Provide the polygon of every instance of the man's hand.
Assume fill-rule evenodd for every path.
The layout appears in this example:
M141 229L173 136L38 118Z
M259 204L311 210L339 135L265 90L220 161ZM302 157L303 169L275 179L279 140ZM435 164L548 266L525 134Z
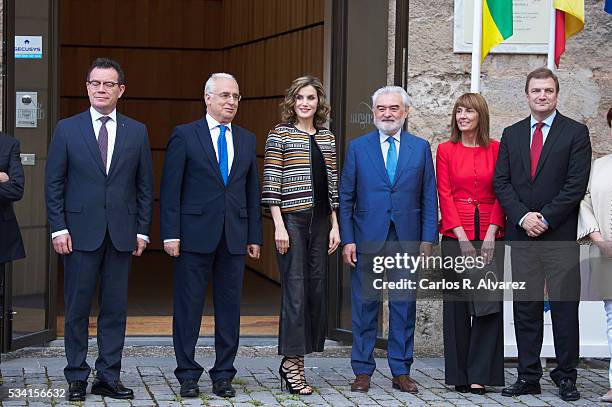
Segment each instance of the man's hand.
M352 267L356 267L357 257L356 244L354 243L349 243L351 244L346 244L343 248L343 261L348 265Z
M260 255L261 248L260 245L256 244L250 244L248 245L247 246L247 250L249 257L253 258L254 259L259 259Z
M338 227L332 227L330 231L329 237L328 254L329 255L331 255L338 247L340 243L340 236L339 232Z
M422 242L420 245L419 251L422 256L429 257L432 255L433 251L433 244L430 242Z
M0 172L0 183L8 182L10 179L8 175L4 172Z
M70 234L67 233L62 235L56 236L52 241L54 249L56 253L66 255L72 253L72 242Z
M147 243L145 240L138 237L137 238L136 244L136 248L132 253L132 255L139 257L143 252L145 249L147 245Z
M168 254L173 257L178 257L180 254L180 241L173 241L171 242L165 242L164 245L164 251Z
M548 225L543 222L543 217L540 213L536 212L529 212L526 216L521 226L525 229L529 237L538 237L548 229Z

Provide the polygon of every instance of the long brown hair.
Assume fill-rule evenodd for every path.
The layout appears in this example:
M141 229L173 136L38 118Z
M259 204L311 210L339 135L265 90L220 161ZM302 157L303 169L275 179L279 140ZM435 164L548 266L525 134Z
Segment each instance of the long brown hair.
M458 98L453 108L451 120L451 134L450 138L451 142L456 143L461 140L461 132L458 127L456 116L457 111L460 106L465 108L474 109L478 114L478 125L476 129L476 143L482 147L487 147L490 141L489 134L489 110L485 99L480 94L474 93L466 93Z
M310 85L316 90L318 98L318 105L313 120L314 127L321 127L328 119L330 111L330 107L326 100L326 96L324 88L319 79L313 76L307 75L295 79L287 90L284 100L280 103L281 113L281 120L285 123L295 124L297 121L297 116L294 108L295 106L297 93L303 88Z

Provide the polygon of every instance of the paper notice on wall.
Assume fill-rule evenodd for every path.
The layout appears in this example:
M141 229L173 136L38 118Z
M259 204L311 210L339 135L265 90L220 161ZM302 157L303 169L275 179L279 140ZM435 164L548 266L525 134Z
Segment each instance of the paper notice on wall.
M43 56L43 49L42 36L15 36L15 58L18 59L20 58L25 59L41 59Z

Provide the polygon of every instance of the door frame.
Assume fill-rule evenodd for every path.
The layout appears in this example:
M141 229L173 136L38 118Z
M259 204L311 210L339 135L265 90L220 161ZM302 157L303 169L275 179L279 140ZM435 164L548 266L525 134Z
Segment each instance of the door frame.
M52 250L50 238L46 256L48 279L46 313L45 329L13 339L12 334L12 317L14 313L12 306L12 265L8 263L5 272L3 325L2 334L4 335L1 352L7 352L30 346L41 345L56 338L57 261L58 257ZM15 9L15 0L4 0L3 5L4 12L3 17L4 30L3 37L3 68L2 72L3 86L2 104L3 114L2 122L4 132L15 135L16 108L15 97L15 68L14 39L16 34ZM58 103L58 42L59 0L49 0L49 48L48 52L49 64L48 79L50 96L47 111L49 127L47 131L49 143L51 138L52 128L57 121ZM44 185L32 185L25 188L44 188Z
M331 52L331 81L330 102L333 107L330 128L333 133L340 136L336 143L339 174L343 165L346 152L343 125L346 121L346 90L348 18L348 8L349 0L333 0L331 7L331 16L330 20L332 29ZM348 344L352 343L352 331L341 327L339 322L341 305L338 300L342 298L341 275L343 271L342 253L338 252L330 260L329 266L328 283L329 312L328 325L328 338ZM408 38L409 0L396 0L395 40L394 85L406 88L408 75ZM376 348L387 349L387 339L378 337L375 344Z

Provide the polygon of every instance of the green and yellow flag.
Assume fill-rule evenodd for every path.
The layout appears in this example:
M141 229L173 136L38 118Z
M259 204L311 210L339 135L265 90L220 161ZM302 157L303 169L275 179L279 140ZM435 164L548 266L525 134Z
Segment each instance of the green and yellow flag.
M513 13L512 0L483 0L482 37L482 62L491 49L513 35Z

